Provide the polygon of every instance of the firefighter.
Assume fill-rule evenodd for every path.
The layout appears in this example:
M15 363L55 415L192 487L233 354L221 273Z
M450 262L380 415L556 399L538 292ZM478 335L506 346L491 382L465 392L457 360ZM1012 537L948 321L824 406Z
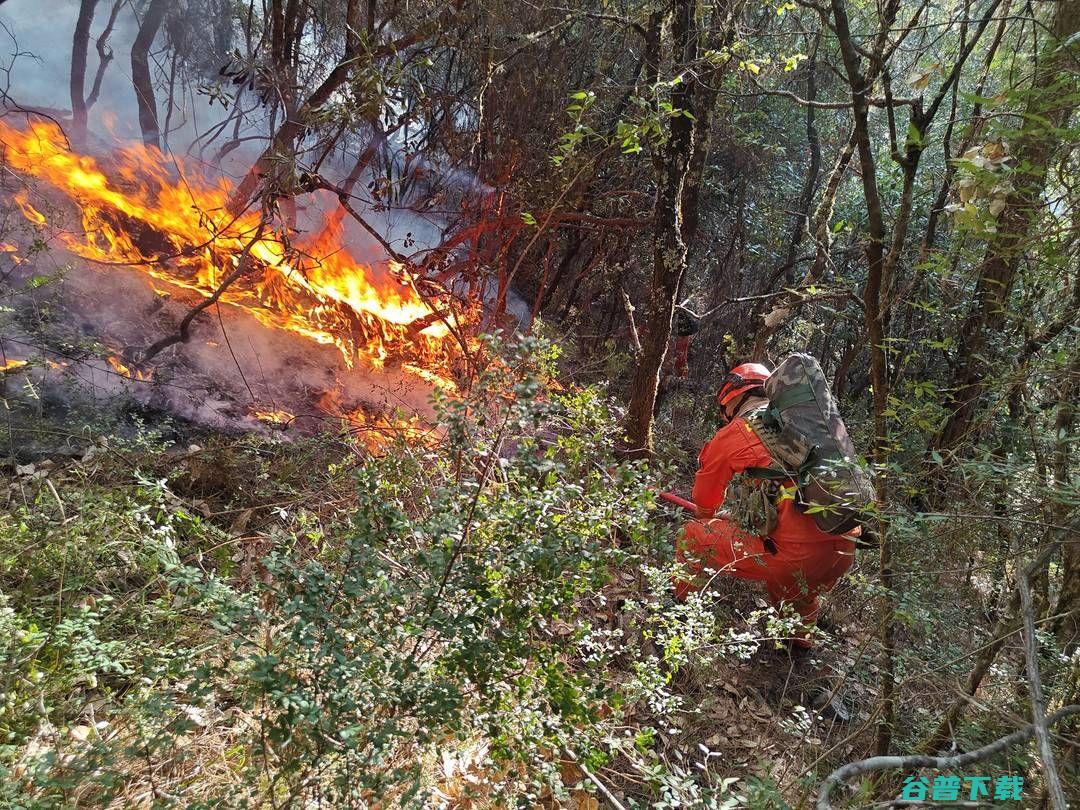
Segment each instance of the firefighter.
M791 604L801 618L805 631L792 640L796 648L811 648L810 631L820 614L819 595L830 590L853 563L855 544L851 537L824 534L809 516L795 507L793 481L780 482L774 502L777 511L775 528L766 536L755 536L744 531L727 511L718 513L733 477L750 468L767 468L772 458L743 415L766 404L763 384L771 372L759 363L746 363L731 369L716 395L725 423L702 450L692 495L697 519L686 525L678 541L677 556L694 575L694 580L676 582L676 595L681 599L706 585L712 576L725 575L763 582L773 605Z
M654 404L654 415L658 415L665 400L675 388L678 381L688 380L689 374L689 353L691 341L700 329L700 318L681 304L675 311L673 335L669 343L661 371L657 394Z

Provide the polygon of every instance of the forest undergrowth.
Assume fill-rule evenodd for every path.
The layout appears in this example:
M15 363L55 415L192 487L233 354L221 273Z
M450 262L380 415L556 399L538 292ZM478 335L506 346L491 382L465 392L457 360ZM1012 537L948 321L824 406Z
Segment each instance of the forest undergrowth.
M558 385L559 353L542 341L525 339L507 356L494 355L469 395L439 400L446 435L425 447L400 440L373 457L348 433L307 436L207 435L182 424L117 428L8 413L8 479L0 521L1 800L6 806L275 804L482 806L503 802L594 808L616 794L626 806L803 807L827 773L863 751L873 734L878 634L871 607L878 588L863 561L830 599L820 645L810 660L794 660L782 641L795 627L749 585L719 580L681 605L670 596L673 539L683 518L655 501L656 469L616 459L619 413L602 388ZM994 622L993 560L958 567L955 554L925 560L936 594L907 590L902 605L906 735L916 742ZM910 517L910 538L963 536L964 522ZM963 588L987 607L985 617L972 617L939 594ZM1005 729L985 720L957 731L971 746ZM1010 646L996 664L1004 690L1022 661ZM846 723L817 711L835 696L851 714ZM1019 749L1004 767L1025 770L1030 757ZM662 480L687 480L686 465L667 468ZM28 429L37 434L32 457L21 453ZM973 628L965 637L945 632L961 622Z

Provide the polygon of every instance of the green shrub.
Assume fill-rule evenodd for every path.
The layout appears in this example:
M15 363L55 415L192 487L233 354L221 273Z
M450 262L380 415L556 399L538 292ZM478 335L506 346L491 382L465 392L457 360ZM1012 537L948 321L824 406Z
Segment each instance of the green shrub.
M334 806L359 806L377 798L397 804L421 803L433 790L533 802L591 786L573 761L598 767L619 756L655 803L706 802L729 789L731 780L711 784L663 764L654 754L651 721L680 707L665 685L690 650L709 644L714 626L701 599L679 608L681 621L662 619L672 608L661 596L670 580L671 528L657 516L641 467L615 463L616 422L596 390L563 392L549 382L554 354L541 343L524 342L511 357L493 360L467 397L438 400L446 437L434 447L399 444L352 470L347 521L317 519L320 491L277 515L263 533L269 548L247 580L229 576L233 566L212 551L229 541L227 529L193 513L171 490L168 478L138 477L133 487L72 486L62 510L16 510L0 524L0 553L26 574L4 577L0 621L13 632L0 653L7 706L0 729L6 737L0 765L8 801L44 805L135 801L289 805L322 799ZM598 616L612 575L648 565L653 585L640 608L643 626L664 645L657 657L633 650L629 667L615 664L633 641ZM447 773L446 761L471 751L467 779ZM328 453L328 478L340 479L344 467Z

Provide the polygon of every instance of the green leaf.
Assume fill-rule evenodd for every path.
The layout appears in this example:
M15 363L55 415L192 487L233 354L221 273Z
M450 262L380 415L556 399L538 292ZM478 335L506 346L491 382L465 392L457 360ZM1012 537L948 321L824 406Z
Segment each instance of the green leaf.
M907 144L922 147L925 145L924 136L917 126L913 122L909 122L907 129Z

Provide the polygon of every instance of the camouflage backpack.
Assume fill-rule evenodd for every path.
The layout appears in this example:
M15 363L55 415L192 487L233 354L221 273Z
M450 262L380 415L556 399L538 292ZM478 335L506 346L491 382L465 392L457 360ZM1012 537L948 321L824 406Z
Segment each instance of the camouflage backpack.
M855 449L840 415L821 367L813 357L805 354L792 354L763 383L768 405L743 416L772 456L773 463L767 468L748 468L745 475L765 483L758 486L759 491L776 493L776 483L789 479L795 483L794 497L797 507L812 517L819 529L828 534L845 534L858 526L875 499L875 491L868 472L859 462ZM743 511L747 499L732 490L735 507Z

